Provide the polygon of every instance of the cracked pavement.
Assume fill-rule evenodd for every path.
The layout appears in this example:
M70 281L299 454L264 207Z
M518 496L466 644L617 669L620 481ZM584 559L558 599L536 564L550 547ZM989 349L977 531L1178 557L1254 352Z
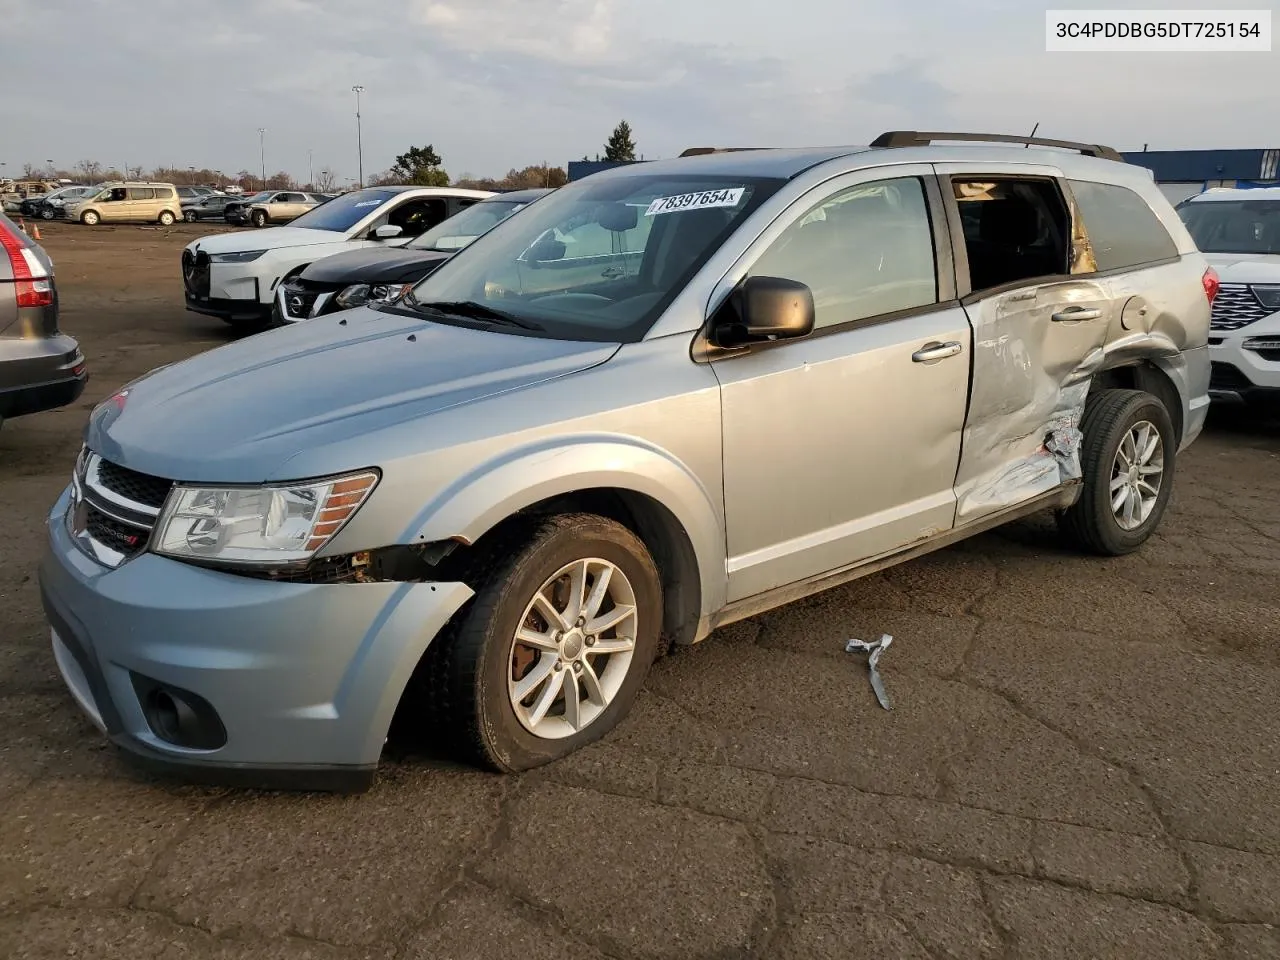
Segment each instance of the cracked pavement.
M81 338L94 379L78 407L9 423L0 434L0 490L9 509L0 559L0 958L433 958L708 958L1225 958L1280 957L1280 518L1280 422L1228 412L1215 415L1202 439L1180 460L1173 503L1160 533L1140 554L1107 561L1062 551L1040 517L740 624L657 664L633 713L608 739L558 764L518 777L495 777L397 747L372 792L356 797L278 795L155 784L126 768L79 713L56 674L34 579L46 511L67 479L88 407L146 369L226 341L220 324L182 311L177 255L194 231L50 226L44 244L56 259L66 330ZM895 636L880 666L895 710L881 711L867 680L865 658L844 653L846 639Z

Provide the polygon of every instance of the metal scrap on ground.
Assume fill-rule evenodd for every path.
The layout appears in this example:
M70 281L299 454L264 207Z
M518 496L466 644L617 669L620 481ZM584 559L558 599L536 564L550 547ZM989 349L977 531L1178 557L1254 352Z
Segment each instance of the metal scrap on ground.
M883 653L891 644L893 639L891 635L885 634L877 641L867 642L852 639L847 642L846 653L869 653L868 664L871 685L880 704L885 710L892 710L892 703L888 695L878 670L878 660Z

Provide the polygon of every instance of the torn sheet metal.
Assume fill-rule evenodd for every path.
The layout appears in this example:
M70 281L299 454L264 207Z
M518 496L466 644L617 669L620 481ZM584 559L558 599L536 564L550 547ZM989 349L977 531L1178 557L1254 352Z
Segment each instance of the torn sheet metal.
M868 666L871 686L882 708L886 710L892 710L892 703L888 695L878 670L878 660L891 644L894 638L890 635L884 633L878 641L868 642L851 639L846 644L846 653L869 653Z
M967 308L974 333L972 392L957 480L957 525L967 523L1049 492L1064 483L1080 479L1081 421L1091 378L1105 363L1104 345L1110 323L1111 299L1103 281L1079 278L999 295ZM1104 315L1089 322L1054 322L1051 316L1069 306L1086 306L1101 309Z

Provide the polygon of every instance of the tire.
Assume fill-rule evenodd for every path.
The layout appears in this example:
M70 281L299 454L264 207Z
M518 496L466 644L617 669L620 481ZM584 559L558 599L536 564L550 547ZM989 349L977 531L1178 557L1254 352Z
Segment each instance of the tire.
M1081 451L1083 492L1075 505L1058 513L1058 528L1068 543L1093 553L1115 557L1134 551L1147 541L1160 523L1173 488L1177 441L1169 412L1158 398L1142 391L1110 389L1088 397L1081 425L1083 436ZM1134 458L1131 433L1149 437L1151 433L1143 431L1142 424L1150 425L1158 436L1159 444L1144 465L1141 454ZM1126 484L1114 495L1112 483L1121 483L1124 463L1138 461L1130 470L1131 482L1139 483L1140 501L1134 498L1134 488ZM1113 496L1122 500L1119 507L1113 506ZM1158 475L1158 486L1147 478ZM1160 473L1150 472L1158 462ZM1126 444L1123 456L1119 452L1122 444Z
M432 738L443 738L462 760L500 772L517 772L555 761L606 735L629 711L659 650L664 600L658 571L646 547L631 531L612 521L591 514L565 514L536 520L525 536L506 543L485 566L490 573L467 609L428 648L415 705L424 708ZM534 598L555 573L592 558L614 566L607 604L617 611L618 591L631 599L636 616L610 632L615 636L586 642L574 629L565 634L559 653L537 652L513 642L519 625L551 634L554 621L529 612ZM558 688L567 692L569 682L580 692L580 727L575 731L565 715L568 708L562 691L533 731L527 706L523 720L517 714L512 690L522 679L531 683L547 657L559 666L541 673L547 680L532 688L525 701L535 706L560 676ZM619 631L635 634L629 658L614 666L616 654L591 653L593 646L626 644ZM587 695L588 671L605 695L599 696L603 709Z
M81 215L81 223L87 226L96 226L100 221L100 215L93 211L88 211Z
M56 211L51 207L43 207L40 212L40 218L46 221L51 221L55 219Z
M184 220L188 223L196 223L198 220L198 215L193 211L186 211L184 214Z
M160 225L167 227L171 226L175 223L176 219L175 215L170 210L164 210L159 214L158 221Z
M254 211L251 216L251 221L254 227L260 228L265 227L268 221L267 214L263 211Z

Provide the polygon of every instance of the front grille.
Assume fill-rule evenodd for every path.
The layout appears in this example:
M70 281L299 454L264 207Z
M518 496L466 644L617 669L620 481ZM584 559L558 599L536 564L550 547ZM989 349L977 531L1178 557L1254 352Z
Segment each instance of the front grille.
M210 263L208 254L203 251L199 251L194 254L189 250L184 250L182 257L182 269L184 285L189 294L197 297L208 298L210 290Z
M107 566L118 566L144 550L172 485L171 481L143 474L104 460L85 448L77 461L72 484L72 503L68 518L71 535L85 552Z
M1211 328L1217 330L1236 330L1269 316L1276 311L1263 306L1247 284L1222 284L1214 301L1212 311Z
M306 319L310 317L312 309L320 292L309 290L302 286L300 282L294 281L285 287L283 295L283 305L288 316L293 319Z
M1210 390L1239 391L1251 388L1252 384L1236 367L1228 363L1218 362L1213 362L1211 366Z
M172 485L172 481L143 474L101 459L98 465L98 478L104 488L127 499L157 510L162 507Z

